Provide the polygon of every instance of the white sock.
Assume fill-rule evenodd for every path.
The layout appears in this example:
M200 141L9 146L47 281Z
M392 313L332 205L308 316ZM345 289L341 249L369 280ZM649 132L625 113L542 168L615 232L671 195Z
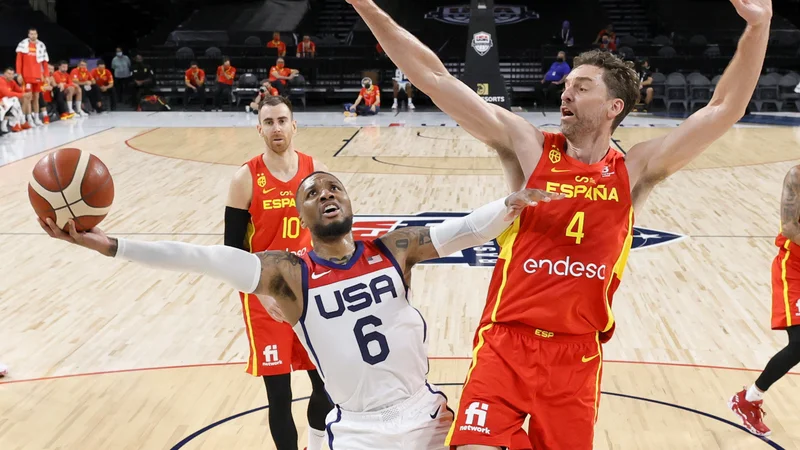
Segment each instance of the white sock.
M77 100L74 104L74 108L76 111L80 111L82 109L81 106L81 102L77 102Z
M308 450L322 450L325 437L325 430L317 430L310 427L308 429Z
M3 119L0 123L0 130L2 130L4 132L8 132L8 121L7 119Z
M68 111L70 113L74 113L74 111L71 103L67 103Z
M746 393L746 397L745 397L748 402L754 402L763 400L764 393L757 389L754 383L748 389Z
M43 120L47 115L47 114L46 110L40 112L40 116Z

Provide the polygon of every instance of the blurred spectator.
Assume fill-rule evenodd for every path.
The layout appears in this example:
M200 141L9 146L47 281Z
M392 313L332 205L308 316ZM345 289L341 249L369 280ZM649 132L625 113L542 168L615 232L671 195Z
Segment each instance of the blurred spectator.
M62 119L72 117L76 114L83 117L87 115L80 107L82 99L82 92L80 88L74 84L74 79L68 71L68 64L65 60L59 62L58 70L54 73L53 77L60 91L64 93L67 107L67 111L66 115L62 115ZM78 106L77 112L73 107L73 103Z
M268 80L263 80L259 92L253 101L246 107L246 111L258 114L258 106L261 101L266 97L271 96L278 96L279 94L278 90L274 88Z
M565 20L562 24L562 28L560 32L560 36L559 43L568 47L572 47L574 44L574 38L571 29L571 25L569 21Z
M607 50L612 52L616 51L618 43L618 39L616 34L613 29L613 24L608 24L605 29L601 30L598 34L593 44L599 45L601 49Z
M14 74L14 69L10 67L4 70L3 77L0 77L0 130L3 133L22 131L24 120L20 101L22 94L16 92L9 87L9 82L16 84L13 80ZM5 118L8 114L12 117L10 120ZM12 126L9 130L9 124ZM26 129L31 127L29 125Z
M49 55L45 44L38 40L38 31L34 28L28 29L28 38L21 41L16 48L16 72L22 76L25 84L25 89L32 93L32 101L34 110L39 111L39 98L43 81L49 75L48 68ZM36 125L42 125L42 122L38 115L34 116Z
M91 71L91 75L99 92L99 96L102 101L103 93L110 97L111 106L111 110L116 110L116 104L115 81L111 72L107 69L103 60L98 60L96 68Z
M136 55L131 71L133 82L131 86L133 90L131 99L134 107L138 109L142 98L146 95L150 94L154 84L154 74L152 70L148 65L144 63L142 55Z
M90 101L92 107L97 113L102 112L102 104L96 83L88 69L86 60L81 59L78 66L71 71L71 75L74 83L81 91L85 91ZM80 97L75 105L79 115L83 115L80 100Z
M61 92L54 79L54 75L56 72L55 66L48 64L49 68L49 74L42 86L42 95L41 97L46 103L51 104L55 103L55 108L54 112L61 117L66 118L72 117L68 111L64 93ZM48 108L40 103L40 107L44 116L43 121L50 123L49 122Z
M565 80L571 69L568 63L565 61L566 55L564 51L560 51L557 56L557 60L551 65L540 84L534 84L534 96L536 104L540 106L544 106L555 96L562 91Z
M117 96L115 100L124 103L126 98L126 94L130 89L130 81L132 74L132 66L130 58L126 55L124 55L121 47L117 47L116 52L111 64L111 68L114 72L113 75L116 80L116 85L114 89L114 92Z
M285 95L287 88L288 81L293 79L299 75L299 71L295 69L290 69L285 67L285 63L283 58L277 58L276 65L271 67L269 75L269 80L273 86L277 89L280 95Z
M22 94L22 98L20 98L21 107L25 123L24 122L23 129L30 128L43 125L37 125L36 117L38 116L38 112L33 111L32 106L32 93L25 90L25 84L23 78L18 74L12 74L12 77L7 84L8 84L10 89L17 93ZM44 104L40 94L40 105ZM25 125L29 126L26 128Z
M399 92L401 89L405 90L408 101L408 109L414 111L415 107L412 100L414 88L403 72L398 67L395 72L395 76L393 79L393 102L392 109L398 109L398 100Z
M354 104L345 104L345 113L355 113L358 115L374 115L380 112L380 90L377 86L373 85L372 80L368 77L362 78L362 88ZM364 104L361 104L362 100Z
M205 83L206 81L206 76L204 71L198 67L197 61L193 61L190 64L190 68L185 73L185 82L186 88L184 92L184 108L187 108L191 97L196 96L200 102L202 111L206 111L205 99L206 89Z
M267 48L276 48L279 57L285 57L286 53L286 47L285 43L281 41L280 32L273 32L273 40L267 43Z
M236 70L231 64L230 59L230 57L223 57L223 65L218 66L216 76L216 85L215 89L214 102L212 110L222 110L222 100L227 97L230 101L233 83L235 78Z
M650 69L649 60L646 58L642 58L639 63L639 67L637 71L640 80L639 93L637 100L637 106L641 101L643 95L645 99L644 105L641 109L637 107L633 109L636 112L647 112L653 99L654 93L652 72Z
M297 51L297 57L315 57L316 49L315 43L311 40L309 35L304 35L302 41L298 44Z
M21 86L15 80L14 69L10 67L5 70L0 78L0 105L0 109L4 109L3 118L9 110L13 110L14 121L11 131L16 132L29 129L36 125L33 123L27 123L33 121L30 117L30 96L25 95ZM4 132L9 131L6 125Z

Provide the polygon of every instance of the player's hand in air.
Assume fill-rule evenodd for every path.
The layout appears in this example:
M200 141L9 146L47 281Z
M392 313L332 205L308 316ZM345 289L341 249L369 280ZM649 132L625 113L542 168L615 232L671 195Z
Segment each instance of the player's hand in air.
M731 2L740 16L751 26L764 25L768 24L772 17L772 0L731 0Z
M276 300L273 297L264 295L259 295L258 298L264 307L267 312L272 318L278 322L286 322L286 319Z
M112 251L112 245L111 241L102 230L96 227L86 232L79 232L77 231L73 220L69 220L67 226L67 232L59 228L52 219L47 218L45 222L40 219L38 221L43 230L51 237L97 251L107 256L113 256Z
M549 192L537 189L526 189L516 192L508 196L505 201L507 208L507 214L504 219L509 220L514 218L521 214L522 210L527 207L532 207L542 202L548 202L565 198L564 194Z

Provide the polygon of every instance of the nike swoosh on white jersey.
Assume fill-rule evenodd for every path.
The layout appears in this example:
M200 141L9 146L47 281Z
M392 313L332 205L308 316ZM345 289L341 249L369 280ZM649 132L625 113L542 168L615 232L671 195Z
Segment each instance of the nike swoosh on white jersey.
M313 273L311 274L311 278L315 280L331 272L331 270L328 270L328 271L318 274L317 273Z

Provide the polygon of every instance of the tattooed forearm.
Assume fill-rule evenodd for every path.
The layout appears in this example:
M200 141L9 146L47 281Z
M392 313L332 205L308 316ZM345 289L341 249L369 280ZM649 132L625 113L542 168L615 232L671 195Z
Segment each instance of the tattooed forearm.
M794 243L800 243L800 166L794 166L785 177L781 203L781 222L782 234Z
M261 252L257 254L262 264L262 268L265 268L269 266L277 266L281 264L289 264L296 267L300 262L300 258L294 254L283 251L267 251L265 252Z
M381 239L404 267L409 269L418 262L434 258L438 255L433 245L430 234L430 228L426 227L408 227L395 230L381 238Z

